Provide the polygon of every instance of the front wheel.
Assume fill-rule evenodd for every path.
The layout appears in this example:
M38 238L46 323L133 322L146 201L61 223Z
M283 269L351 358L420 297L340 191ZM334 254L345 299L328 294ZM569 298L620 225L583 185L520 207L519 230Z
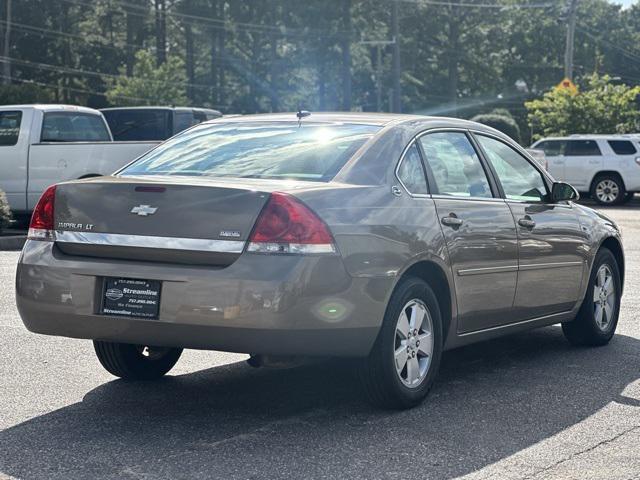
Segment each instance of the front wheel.
M575 345L599 346L607 344L614 335L618 320L620 306L621 288L620 272L616 259L609 249L603 248L596 255L583 304L575 319L562 324L563 333L569 342Z
M129 380L153 380L162 377L176 364L182 352L181 348L158 347L99 341L94 341L94 348L99 361L106 370L115 376Z
M411 277L402 281L395 290L388 305L379 335L369 356L361 362L359 372L361 381L368 398L373 404L384 408L405 409L417 405L426 397L437 375L442 351L442 321L438 302L430 286L421 279Z

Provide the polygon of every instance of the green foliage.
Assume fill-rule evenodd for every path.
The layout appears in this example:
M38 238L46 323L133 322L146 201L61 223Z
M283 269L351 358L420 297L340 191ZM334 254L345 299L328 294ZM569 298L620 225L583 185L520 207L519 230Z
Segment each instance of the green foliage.
M377 47L374 42L392 40L389 0L162 0L146 1L82 0L14 0L9 55L13 60L11 76L15 83L34 81L46 88L52 101L99 107L107 105L106 90L113 105L175 103L215 107L226 113L247 113L296 110L299 106L311 110L388 110L392 83L392 49L389 45ZM399 2L402 100L404 112L466 117L507 106L526 137L529 133L523 102L536 98L562 80L566 25L558 20L564 2L537 2L526 0L490 0L509 8L474 8L473 2ZM632 86L640 81L640 3L624 9L608 0L579 0L574 62L578 72L611 73ZM146 51L145 64L134 75L135 52ZM168 70L158 74L156 66L164 63L163 52L168 54ZM0 0L0 31L6 21ZM525 2L536 8L518 8Z
M166 62L156 67L155 59L149 52L142 50L135 54L135 64L133 68L133 75L129 77L125 76L125 70L121 69L122 76L111 82L106 94L107 99L113 104L118 106L135 105L160 105L183 106L189 103L186 94L186 77L183 60L176 56L169 56Z
M42 103L50 103L52 99L51 93L39 86L32 84L25 83L21 84L0 85L0 105L7 104L19 104Z
M640 92L640 87L631 87L622 84L614 85L609 76L594 74L585 78L582 86L577 94L573 95L569 91L555 88L545 93L542 98L525 103L530 124L534 132L533 140L547 136L559 136L582 133L603 134L636 132L640 126L640 113L636 101Z
M471 120L494 128L504 133L517 142L521 142L521 137L520 128L508 110L504 109L495 109L491 112L486 114L481 114L474 116Z
M9 226L12 216L8 201L4 192L0 189L0 231Z

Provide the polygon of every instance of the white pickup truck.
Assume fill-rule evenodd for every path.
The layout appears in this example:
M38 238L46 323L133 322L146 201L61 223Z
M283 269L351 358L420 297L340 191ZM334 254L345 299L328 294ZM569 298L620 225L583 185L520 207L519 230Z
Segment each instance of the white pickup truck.
M50 185L61 181L110 174L157 145L159 141L135 142L114 142L108 126L100 111L82 107L59 105L16 105L0 107L0 189L6 193L12 211L18 215L28 213L33 209L43 191Z

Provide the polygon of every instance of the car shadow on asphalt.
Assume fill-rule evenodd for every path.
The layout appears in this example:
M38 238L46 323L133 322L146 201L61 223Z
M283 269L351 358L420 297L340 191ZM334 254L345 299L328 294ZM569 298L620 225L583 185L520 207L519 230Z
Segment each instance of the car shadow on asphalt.
M566 343L557 326L457 349L445 354L439 378L425 404L405 412L380 411L364 402L349 365L339 360L286 370L256 369L238 363L167 378L154 383L135 383L113 380L87 393L82 402L43 415L0 432L0 472L20 479L93 478L362 478L394 477L451 478L478 470L522 450L586 419L613 401L640 407L639 400L624 396L625 387L640 378L640 340L617 334L609 346L598 348L573 348Z

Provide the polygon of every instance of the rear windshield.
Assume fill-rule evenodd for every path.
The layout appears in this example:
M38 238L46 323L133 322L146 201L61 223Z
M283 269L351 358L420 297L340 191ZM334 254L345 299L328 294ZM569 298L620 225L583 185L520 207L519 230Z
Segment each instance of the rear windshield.
M149 109L133 109L129 110L105 110L103 113L108 123L115 141L143 141L164 140L172 136L171 121L171 111L167 110Z
M97 115L72 112L46 112L44 116L42 127L41 138L41 142L78 142L111 141L107 128L101 116Z
M287 122L283 123L243 123L199 125L160 146L123 170L121 175L166 175L256 178L287 178L299 180L330 181L354 153L379 130L379 126L353 124L319 124Z

